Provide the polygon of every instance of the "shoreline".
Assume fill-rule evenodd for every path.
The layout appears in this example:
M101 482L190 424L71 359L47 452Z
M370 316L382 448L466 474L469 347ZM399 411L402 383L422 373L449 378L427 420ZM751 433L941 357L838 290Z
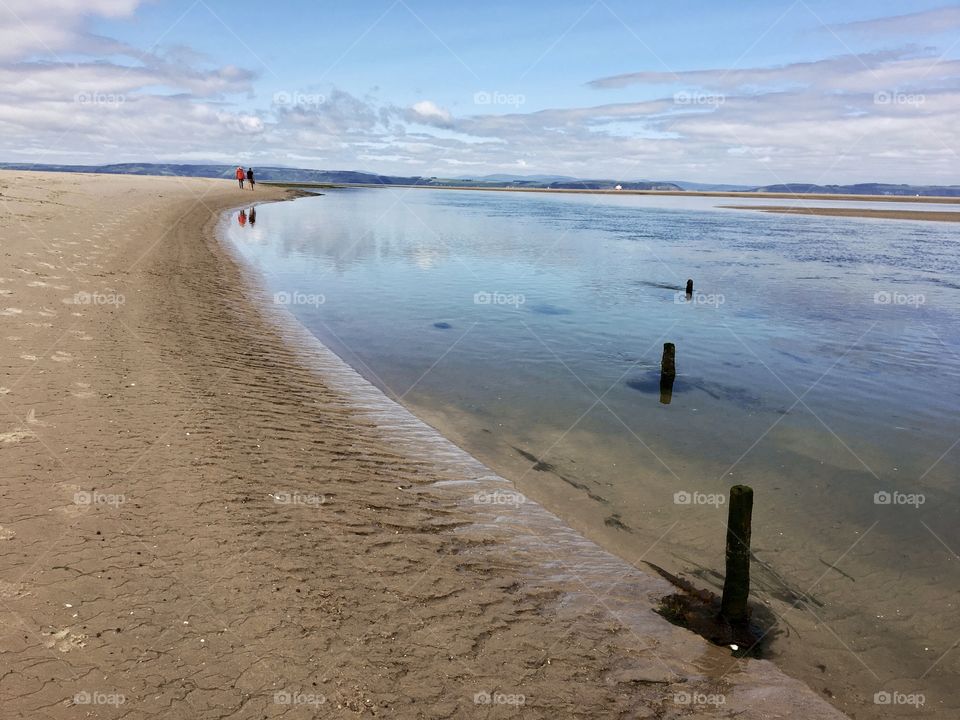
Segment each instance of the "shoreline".
M0 517L5 549L0 593L8 657L17 674L0 688L5 708L71 718L78 692L122 694L126 710L161 717L221 717L227 708L243 717L277 712L276 692L312 698L317 707L401 717L485 716L476 696L504 693L530 717L586 717L643 708L672 710L677 691L725 693L725 707L706 708L706 716L766 717L772 708L818 719L843 717L813 692L764 661L742 661L654 615L636 599L669 586L640 572L602 604L595 596L614 587L554 577L564 562L498 509L484 518L475 504L465 508L457 461L445 466L429 451L419 458L394 435L374 397L365 408L309 363L337 364L317 347L291 342L255 285L214 234L222 214L243 196L227 181L98 176L95 187L65 176L45 180L5 171L0 180L19 200L3 199L20 223L3 247L12 259L3 284L7 342L1 400L17 422L0 446L20 485L17 503ZM283 193L262 191L246 196L258 202L282 200ZM77 302L78 293L115 298L112 303ZM522 551L503 538L527 537ZM552 529L591 546L563 526Z
M293 188L339 189L366 188L387 189L392 188L471 191L569 194L592 194L618 196L627 195L761 199L825 200L846 201L909 203L950 204L960 205L960 197L938 196L914 196L868 195L815 193L774 193L722 191L644 190L541 188L444 186L395 184L327 183L290 183L269 181L260 184L274 187Z
M890 210L866 208L833 208L811 207L768 206L723 205L718 207L726 209L756 211L768 213L862 218L877 219L890 219L920 221L951 222L960 222L960 212L904 210Z

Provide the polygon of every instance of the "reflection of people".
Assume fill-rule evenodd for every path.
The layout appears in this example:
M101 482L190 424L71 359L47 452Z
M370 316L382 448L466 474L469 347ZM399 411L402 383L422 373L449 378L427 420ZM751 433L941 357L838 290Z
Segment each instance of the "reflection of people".
M241 226L245 226L247 220L247 216L245 210L240 210L238 217L238 222Z
M254 172L251 166L246 172L246 179L248 180L251 190L254 190L255 181L254 178Z
M249 222L252 227L255 224L256 220L256 212L255 207L251 207L250 211L249 212Z
M236 170L235 175L239 183L240 190L244 188L244 182L245 174L243 168L239 165Z

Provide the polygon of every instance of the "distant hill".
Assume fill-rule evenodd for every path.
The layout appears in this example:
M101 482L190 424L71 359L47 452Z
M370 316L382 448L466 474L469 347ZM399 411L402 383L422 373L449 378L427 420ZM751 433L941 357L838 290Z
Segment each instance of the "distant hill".
M796 194L839 194L862 195L917 196L935 196L956 197L960 196L960 186L926 186L903 185L875 183L865 183L849 185L821 185L801 183L790 183L753 188L753 192L785 193Z
M462 187L556 189L613 189L619 184L626 190L683 190L678 186L671 183L641 181L637 182L619 182L615 180L583 180L558 176L523 176L495 175L472 179L411 176L393 176L345 170L315 170L276 166L257 166L255 170L258 180L266 182L382 185L415 185L439 187L455 186ZM174 176L189 177L232 178L236 165L129 163L92 166L16 163L0 163L0 168L21 170Z
M577 180L577 178L571 176L551 175L522 175L500 174L493 174L476 177L460 176L452 179L457 180L492 182L534 182L543 183L569 181Z
M758 192L804 194L833 194L960 197L960 186L923 186L870 183L847 185L824 185L793 183L758 187L730 184L714 184L673 181L586 179L554 175L521 175L498 174L475 177L444 178L415 176L395 176L348 170L317 170L277 166L256 166L257 179L268 182L374 185L409 185L435 187L473 187L485 189L512 189L613 190L619 185L624 190L735 192ZM92 166L20 163L0 163L0 169L219 178L232 178L236 166L216 164L123 163Z
M754 186L748 185L726 184L700 183L684 181L668 181L678 186L684 190L699 192L748 192L754 190Z
M97 173L219 178L233 178L236 165L216 165L131 163L89 166L17 163L0 163L1 169ZM386 176L354 171L329 171L302 169L277 166L256 166L255 171L258 180L268 182L339 183L396 185L401 184L428 184L429 180L419 177Z

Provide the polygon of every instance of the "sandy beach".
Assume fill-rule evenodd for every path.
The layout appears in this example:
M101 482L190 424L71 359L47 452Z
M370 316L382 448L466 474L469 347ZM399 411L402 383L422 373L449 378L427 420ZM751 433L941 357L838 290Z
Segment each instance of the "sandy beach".
M311 348L297 345L262 305L253 280L216 241L214 230L224 209L296 197L290 190L263 187L243 193L227 181L148 177L0 172L3 268L0 272L2 508L0 512L0 701L4 717L253 718L273 717L778 718L842 718L814 691L763 661L741 659L660 618L650 610L672 587L577 538L542 509L511 520L508 508L478 510L464 501L454 466L409 452L392 433L311 365ZM558 557L550 539L562 536L580 553Z
M771 213L849 217L930 221L947 222L960 222L960 212L944 211L930 211L860 208L816 207L768 206L733 205L725 205L720 207L739 210L750 210Z

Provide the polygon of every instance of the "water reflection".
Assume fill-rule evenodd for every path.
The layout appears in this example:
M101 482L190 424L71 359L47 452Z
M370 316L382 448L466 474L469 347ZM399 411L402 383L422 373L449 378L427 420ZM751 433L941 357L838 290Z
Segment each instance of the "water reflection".
M950 226L718 211L701 197L656 207L641 198L518 197L493 193L415 191L404 195L375 190L346 192L271 206L251 238L252 210L246 226L231 223L231 234L248 258L268 271L272 292L322 292L326 304L289 307L309 329L376 383L408 402L501 472L515 475L533 496L545 487L554 509L626 556L641 554L667 532L651 560L673 570L722 569L722 551L711 526L723 521L672 503L678 489L722 494L733 481L755 486L760 522L755 530L760 557L790 587L816 587L828 621L843 638L874 633L878 615L901 617L897 640L864 660L880 668L888 651L912 669L922 663L926 646L945 653L922 620L940 593L960 592L956 578L943 579L942 558L931 555L931 529L949 547L960 547L957 451L950 448L960 434L960 290L945 278L960 277L960 242ZM912 514L873 505L877 489L924 492L929 500ZM878 292L925 298L922 304L877 303ZM941 613L937 633L960 636L959 622ZM823 571L869 531L869 538L844 557L843 574ZM476 299L524 296L514 305ZM778 602L775 582L761 592ZM916 393L918 383L937 392Z

